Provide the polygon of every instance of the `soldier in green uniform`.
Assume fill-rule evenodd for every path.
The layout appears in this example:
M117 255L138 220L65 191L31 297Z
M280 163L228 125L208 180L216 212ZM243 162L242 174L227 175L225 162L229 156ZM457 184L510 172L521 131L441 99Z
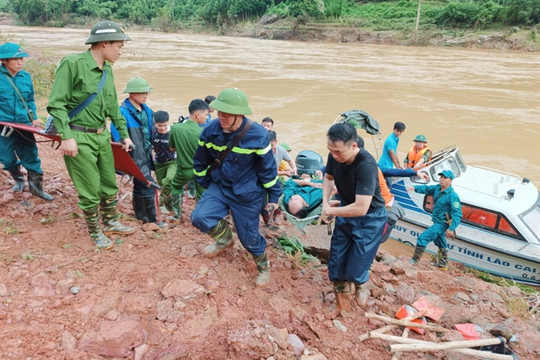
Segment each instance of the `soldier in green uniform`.
M62 59L57 68L47 109L62 140L60 148L63 154L67 170L78 192L79 206L83 212L88 226L89 234L98 248L109 249L114 245L108 236L112 234L132 234L135 230L131 227L125 226L118 221L117 202L118 187L116 181L113 153L110 143L111 136L105 122L110 119L118 131L127 152L133 145L128 134L125 120L119 110L118 101L111 64L115 62L122 53L123 44L130 39L119 25L111 21L100 21L92 27L90 36L85 43L91 45L90 49L82 53L69 55ZM99 224L99 212L103 221L103 232Z

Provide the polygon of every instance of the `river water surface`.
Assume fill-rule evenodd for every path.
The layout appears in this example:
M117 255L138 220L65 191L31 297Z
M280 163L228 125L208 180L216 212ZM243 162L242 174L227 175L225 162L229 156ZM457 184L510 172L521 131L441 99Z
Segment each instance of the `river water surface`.
M425 47L407 47L361 44L277 41L201 35L171 34L149 31L126 31L134 39L126 44L123 54L114 66L117 89L120 93L131 76L142 76L149 81L154 90L148 99L148 105L155 110L167 110L175 120L179 115L187 115L187 105L192 99L217 94L226 87L238 87L246 92L253 112L252 119L258 121L267 116L274 119L279 141L291 144L294 155L305 149L315 150L326 157L325 132L341 112L353 109L366 110L380 125L385 138L391 131L395 121L402 121L408 126L401 138L399 150L402 160L417 134L424 134L435 151L450 145L458 145L467 163L503 170L531 178L536 185L540 186L540 54L536 53ZM84 43L90 30L2 26L0 30L3 37L23 44L25 49L59 57L87 49Z

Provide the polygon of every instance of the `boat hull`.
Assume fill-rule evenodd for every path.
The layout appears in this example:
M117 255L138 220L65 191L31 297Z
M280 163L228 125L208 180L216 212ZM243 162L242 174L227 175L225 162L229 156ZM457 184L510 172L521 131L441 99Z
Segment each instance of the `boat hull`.
M514 281L534 286L540 286L540 266L537 262L497 251L463 239L458 236L456 239L447 238L447 242L449 247L449 259L453 261L460 262L466 266L498 276L514 280ZM427 229L427 226L423 226L406 219L401 219L396 224L390 236L391 239L415 246L418 236ZM426 251L435 255L439 249L431 242L426 249Z

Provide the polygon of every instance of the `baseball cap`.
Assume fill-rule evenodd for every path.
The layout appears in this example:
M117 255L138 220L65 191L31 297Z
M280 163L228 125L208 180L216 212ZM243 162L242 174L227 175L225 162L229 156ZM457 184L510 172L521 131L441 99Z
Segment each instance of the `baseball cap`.
M454 177L454 173L450 170L445 170L443 171L438 174L439 176L443 176L447 178L449 178L453 180L455 176Z

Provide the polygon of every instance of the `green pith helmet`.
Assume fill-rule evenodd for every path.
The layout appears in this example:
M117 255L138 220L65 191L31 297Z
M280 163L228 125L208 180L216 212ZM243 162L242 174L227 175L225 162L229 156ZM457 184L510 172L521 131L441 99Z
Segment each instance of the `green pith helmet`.
M131 79L130 79L127 84L125 90L124 88L123 93L143 93L150 92L153 90L152 88L146 80L140 77L135 77Z
M427 140L425 136L420 134L421 135L417 135L413 141L418 142L422 142L427 143Z
M4 59L21 58L30 56L18 45L19 44L14 43L6 42L0 46L0 59Z
M105 20L97 23L93 26L90 33L90 37L86 40L85 44L93 44L106 41L127 41L132 40L117 23L111 21Z
M251 115L252 112L248 105L248 100L246 94L242 91L237 88L229 88L222 91L215 100L208 105L218 111L230 114L239 115Z

